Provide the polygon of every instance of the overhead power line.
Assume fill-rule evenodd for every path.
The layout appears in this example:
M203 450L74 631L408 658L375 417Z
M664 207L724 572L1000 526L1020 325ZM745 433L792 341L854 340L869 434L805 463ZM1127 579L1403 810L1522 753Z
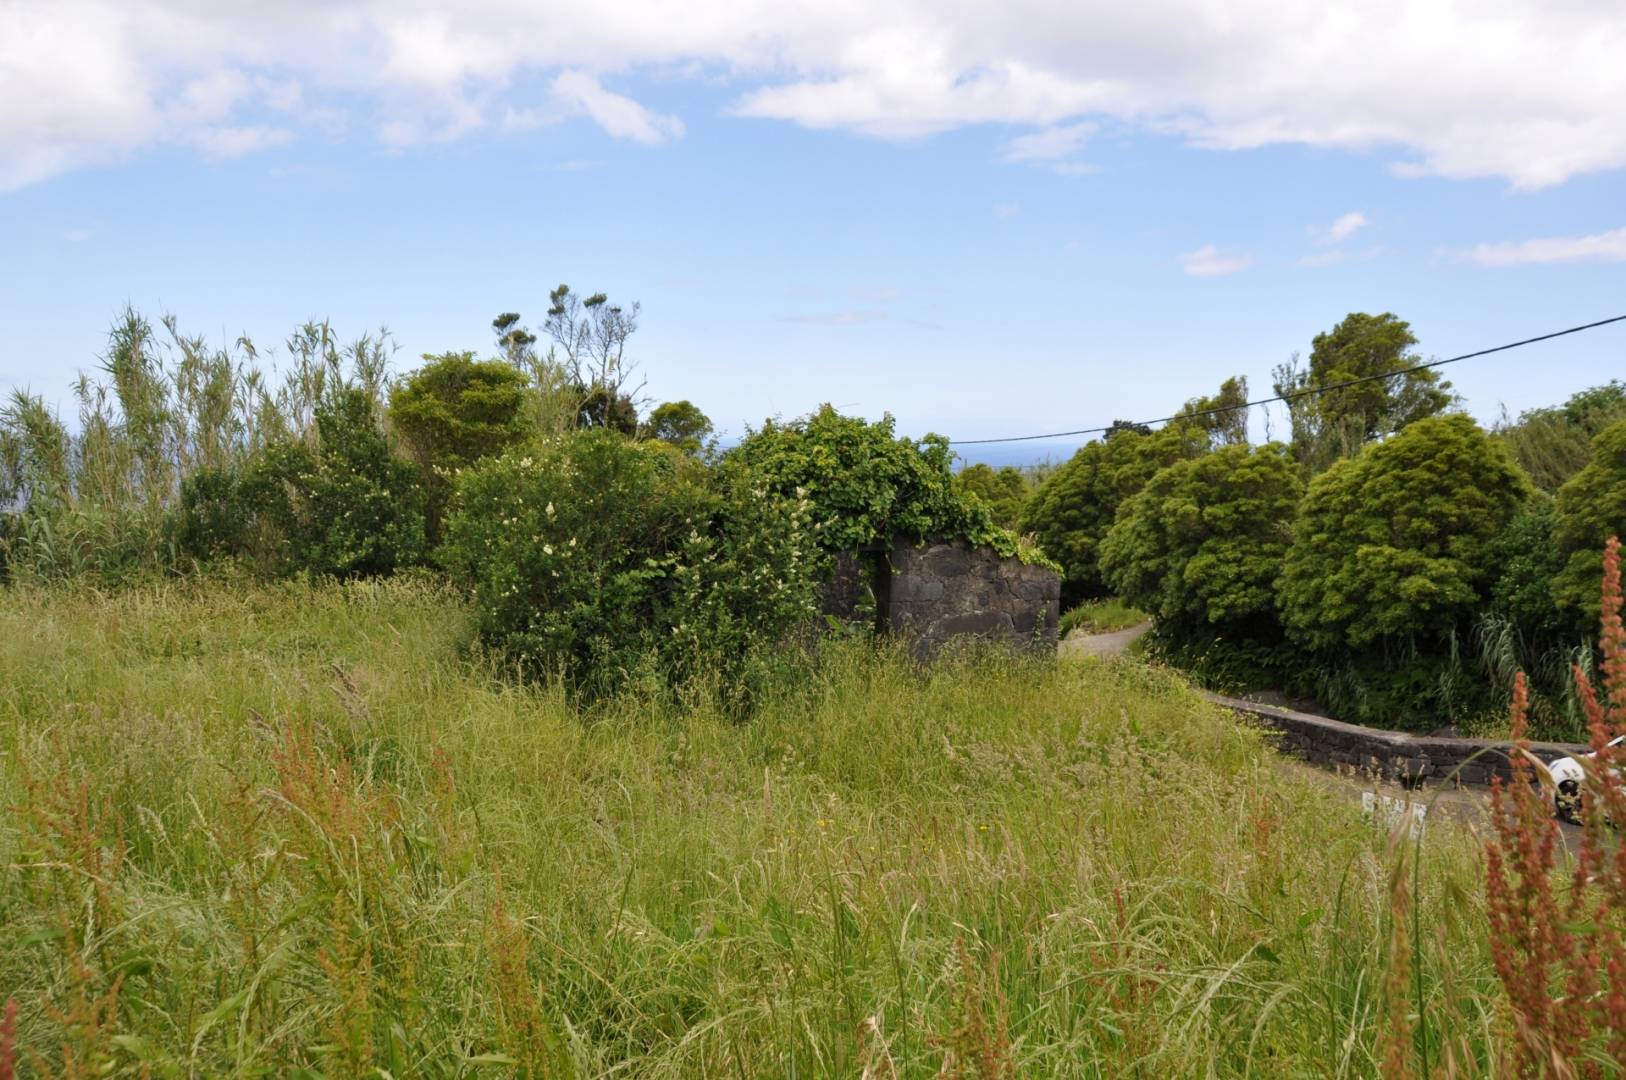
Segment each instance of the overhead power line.
M1182 419L1222 414L1277 402L1285 402L1370 382L1392 379L1409 374L1593 329L1626 320L1626 315L1620 315L1518 341L1442 359L1434 360L1383 374L1365 376L1238 404L1180 413L1163 418L1135 422L1134 426L1160 424ZM1120 421L1116 425L1050 433L994 438L951 440L950 445L958 446L1042 440L1105 433L1123 425Z

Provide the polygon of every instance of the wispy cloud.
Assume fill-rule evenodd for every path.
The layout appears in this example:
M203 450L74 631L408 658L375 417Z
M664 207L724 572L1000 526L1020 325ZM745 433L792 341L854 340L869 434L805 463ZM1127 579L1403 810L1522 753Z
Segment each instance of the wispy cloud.
M992 208L992 213L998 220L1009 220L1021 213L1021 204L1017 202L1006 202L995 204Z
M1186 274L1197 277L1215 277L1237 273L1253 265L1254 259L1250 254L1225 252L1210 244L1176 257Z
M92 235L91 230L80 228L66 231L63 235L63 239L71 243L82 243L88 241Z
M584 71L566 71L554 78L553 89L555 96L586 114L608 134L615 138L629 140L647 145L657 145L681 138L686 130L683 121L676 116L656 113L631 98L604 88L596 77Z
M1594 261L1626 262L1626 227L1584 236L1535 238L1517 242L1482 243L1464 251L1443 253L1464 261L1488 267L1506 267L1522 265Z
M1370 224L1369 219L1361 211L1351 211L1339 217L1327 230L1327 239L1333 243L1342 242Z
M1062 175L1081 175L1098 171L1098 166L1075 159L1098 126L1091 121L1053 126L1008 140L1003 147L1000 160L1046 167Z

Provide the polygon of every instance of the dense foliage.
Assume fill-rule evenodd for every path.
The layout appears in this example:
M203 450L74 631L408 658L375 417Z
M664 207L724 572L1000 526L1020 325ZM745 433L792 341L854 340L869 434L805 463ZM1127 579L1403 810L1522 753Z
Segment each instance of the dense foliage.
M1107 594L1108 588L1099 565L1099 546L1113 524L1119 505L1136 492L1164 466L1205 453L1209 442L1206 431L1179 423L1155 432L1142 433L1128 427L1086 445L1047 479L1024 508L1020 531L1033 534L1041 548L1063 568L1063 605Z
M1002 527L1013 530L1019 527L1022 511L1033 491L1026 474L1021 470L1008 466L996 470L986 464L978 463L963 467L957 475L961 489L976 496L986 503L995 522Z
M1555 499L1553 517L1553 538L1556 554L1563 565L1553 584L1554 594L1565 608L1585 613L1588 624L1598 615L1595 584L1600 573L1603 544L1611 536L1626 535L1626 420L1621 420L1604 429L1593 439L1589 463L1560 488Z
M1465 416L1453 415L1418 421L1390 440L1371 446L1358 457L1338 463L1311 483L1298 514L1279 585L1283 621L1297 641L1317 649L1353 648L1440 641L1464 625L1487 598L1495 573L1495 542L1532 490L1505 449Z
M525 415L526 378L523 373L504 361L477 361L472 351L426 356L424 365L399 381L390 392L389 420L424 469L452 471L485 457L496 456L530 434Z
M945 438L929 435L919 441L897 436L891 416L875 422L844 416L827 404L810 416L790 422L770 422L751 434L730 452L730 457L761 476L770 489L784 498L806 498L811 506L811 521L821 547L831 554L858 550L895 537L917 539L962 539L974 545L990 545L1004 555L1023 554L1014 535L996 525L986 504L966 497L952 470L952 453Z
M534 434L527 411L528 383L526 375L507 361L477 361L471 351L424 357L425 365L397 382L391 390L388 415L391 425L418 464L425 488L427 530L432 542L440 540L440 524L455 471L483 458L497 454Z
M339 392L316 409L314 444L298 441L273 444L238 468L200 470L183 481L178 516L182 550L202 561L231 555L271 574L303 571L342 578L383 575L421 561L428 552L424 512L425 489L417 466L394 455L381 431L375 403L359 388Z
M644 437L669 443L690 454L700 454L714 433L711 421L698 406L687 400L662 403L651 410L641 429Z
M1454 402L1449 385L1433 370L1410 371L1391 379L1373 378L1417 366L1422 359L1409 350L1418 343L1409 323L1387 312L1376 316L1359 312L1348 315L1333 329L1315 336L1307 368L1300 369L1295 361L1276 368L1274 389L1278 395L1299 395L1288 400L1295 453L1308 468L1317 472L1339 458L1351 456L1371 441L1398 432L1412 422L1438 413ZM1339 387L1318 393L1306 393L1324 387ZM1354 386L1339 385L1358 380Z
M746 469L736 466L712 471L663 443L638 443L601 427L541 446L508 452L461 474L441 558L456 579L472 589L479 635L494 650L529 674L558 677L589 692L602 692L647 675L679 681L706 671L732 677L758 648L776 645L813 614L812 591L818 555L805 521L807 503L772 492Z
M1575 393L1562 405L1526 410L1514 421L1505 420L1497 426L1495 434L1507 443L1515 458L1540 490L1553 493L1591 461L1593 439L1609 425L1626 419L1626 383L1617 380Z
M1106 581L1128 603L1152 614L1171 632L1199 632L1216 628L1244 634L1274 623L1276 581L1290 540L1292 517L1303 488L1296 465L1287 446L1275 443L1255 448L1235 444L1199 458L1177 462L1157 472L1143 488L1120 506L1113 526L1101 545L1101 568Z
M1233 376L1223 381L1216 395L1196 398L1187 401L1180 414L1184 422L1197 427L1206 432L1215 447L1245 444L1248 440L1248 382L1245 376Z

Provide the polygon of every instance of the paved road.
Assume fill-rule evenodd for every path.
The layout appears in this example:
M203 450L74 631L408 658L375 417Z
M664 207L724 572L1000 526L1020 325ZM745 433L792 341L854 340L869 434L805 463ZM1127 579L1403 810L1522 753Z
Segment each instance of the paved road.
M1152 623L1147 621L1119 631L1094 635L1072 634L1059 644L1059 654L1066 656L1091 656L1108 657L1123 655L1131 645L1151 628Z

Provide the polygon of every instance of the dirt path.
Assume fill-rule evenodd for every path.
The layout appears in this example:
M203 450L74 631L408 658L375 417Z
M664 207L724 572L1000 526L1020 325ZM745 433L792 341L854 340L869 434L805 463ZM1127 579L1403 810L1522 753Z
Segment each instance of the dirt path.
M1147 621L1125 629L1108 633L1085 635L1075 633L1059 643L1058 650L1061 656L1085 656L1110 657L1123 655L1134 642L1150 629L1152 623Z

